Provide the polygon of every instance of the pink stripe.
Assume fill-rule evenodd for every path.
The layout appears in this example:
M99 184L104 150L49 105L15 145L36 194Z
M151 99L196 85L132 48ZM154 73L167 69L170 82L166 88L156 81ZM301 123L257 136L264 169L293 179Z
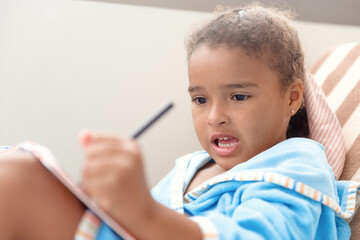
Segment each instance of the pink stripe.
M336 175L337 179L340 178L341 175L343 171L345 163L345 154L344 152L340 152L339 154L339 158L342 160L337 163L339 163L338 170L337 174Z
M319 117L318 113L319 111L318 107L317 109L313 107L315 105L311 104L309 107L309 108L308 112L312 114L308 114L309 116L309 122L310 132L313 139L314 134L315 135L316 135L318 127L317 121L316 121ZM309 98L312 99L313 101L313 98Z
M312 136L314 139L318 139L319 133L320 135L322 129L318 127L321 126L323 123L324 119L323 108L325 101L321 101L320 95L316 95L313 100L319 104L314 104L312 105L316 107L314 108L312 108L310 112L311 112L313 124L314 127ZM315 82L313 82L314 88L318 88L318 86L316 86Z
M324 119L322 118L317 120L318 123L316 124L314 124L315 129L314 130L314 135L313 133L312 138L319 141L323 139L324 133L323 127L325 123L324 124ZM322 114L323 117L326 114Z
M344 166L345 165L340 162L338 162L338 166L335 168L334 168L333 172L334 170L334 174L337 180L338 179L339 179L342 173ZM343 155L342 153L341 155Z
M331 111L325 111L325 109L323 109L322 118L320 122L319 120L320 125L327 125L328 131L321 131L320 132L321 128L318 128L318 135L314 136L314 138L319 139L328 139L326 138L333 130L334 132L334 128L336 124L336 122L334 119L334 117L330 117L333 115ZM331 129L332 131L330 131ZM324 101L323 102L324 104Z
M319 118L320 114L319 116L320 109L311 109L312 114L313 116L311 118L313 128L312 131L313 129L312 133L313 132L312 136L316 135L317 131L318 133L319 127L318 129L319 123Z
M339 171L342 171L343 166L344 162L344 153L342 150L341 144L342 140L342 135L339 136L339 134L333 138L334 140L332 144L333 145L332 152L328 157L329 163L329 164L333 166L334 172L336 171L337 172L335 175L337 179L339 176Z
M318 91L318 87L316 84L315 79L312 79L311 86L310 85L311 89L310 88L311 93L310 96L313 101L311 105L312 110L311 113L312 117L315 121L314 122L314 123L318 123L316 120L318 120L320 116L319 113L322 108L321 108L319 103L321 103L318 98L318 95L316 94ZM315 103L317 102L318 104Z
M324 145L329 164L331 165L333 169L334 175L338 178L342 171L343 166L344 162L344 147L342 135L341 128L337 119L335 115L331 110L326 100L326 97L323 92L322 89L316 82L312 75L309 72L307 75L307 80L304 94L306 107L308 115L309 123L310 137L314 140L318 141Z
M328 138L329 141L331 141L330 143L338 142L337 147L333 146L331 147L333 148L337 148L335 149L340 150L340 144L339 140L342 140L342 135L341 130L338 124L338 122L334 117L330 126L331 127L331 131L329 131Z
M331 146L334 150L335 148L334 152L339 152L339 150L341 150L343 146L341 145L342 141L342 135L340 131L336 132L334 132L334 138L332 142L332 146Z
M331 118L331 114L329 111L324 114L323 115L325 119L323 124L327 124L328 131L319 131L319 136L316 136L316 139L323 140L327 142L331 141L330 137L331 137L332 133L333 135L335 131L336 133L336 120L333 118ZM330 120L331 121L326 121L326 120Z
M337 142L338 142L339 137L336 137L335 134L331 134L333 135L328 137L324 139L323 140L324 144L326 144L326 151L329 163L332 164L333 164L334 159L332 158L333 154L334 151L338 150L337 147L333 147L333 145Z
M339 147L340 150L335 152L336 154L334 156L335 159L338 159L338 162L344 163L345 161L345 153L346 155L345 151L341 151L343 150ZM339 143L340 141L339 145L342 144L342 140L340 138Z
M338 166L337 166L340 171L341 171L339 175L337 175L337 177L341 177L340 176L344 167L345 161L345 152L343 151L338 151L336 155L335 154L334 159L336 159L336 161L338 164Z

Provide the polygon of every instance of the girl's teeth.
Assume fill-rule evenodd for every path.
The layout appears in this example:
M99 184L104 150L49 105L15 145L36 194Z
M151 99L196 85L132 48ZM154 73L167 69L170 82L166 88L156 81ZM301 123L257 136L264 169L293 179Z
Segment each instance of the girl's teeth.
M235 143L237 142L232 142L234 143L226 144L218 143L218 146L221 147L231 147L237 144Z
M222 138L219 138L219 140L229 140L233 138L230 137L226 137Z

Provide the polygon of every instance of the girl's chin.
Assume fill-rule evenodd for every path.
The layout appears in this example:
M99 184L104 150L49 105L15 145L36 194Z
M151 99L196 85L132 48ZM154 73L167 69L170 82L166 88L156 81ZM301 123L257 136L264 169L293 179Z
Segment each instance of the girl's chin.
M214 158L213 158L217 165L225 171L227 171L231 169L239 164L238 159L229 158L225 158L217 156Z

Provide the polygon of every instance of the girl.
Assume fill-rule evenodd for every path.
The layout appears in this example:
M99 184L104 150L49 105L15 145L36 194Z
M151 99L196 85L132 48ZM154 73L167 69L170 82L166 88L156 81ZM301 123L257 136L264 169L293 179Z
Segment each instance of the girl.
M175 167L150 193L144 176L142 158L138 144L133 140L90 131L83 132L80 137L86 156L83 174L83 188L107 212L138 239L347 239L351 236L349 226L342 218L337 187L332 171L327 162L323 147L318 143L307 138L309 133L303 100L304 58L296 30L290 23L287 13L252 5L246 8L228 9L217 12L214 18L191 36L187 43L189 80L189 92L192 102L192 115L197 136L204 150L190 154L178 159ZM72 239L80 218L82 223L76 234L75 239L121 239L112 230L90 213L83 214L85 209L28 155L21 152L13 152L2 157L0 188L1 195L0 206L0 239ZM84 225L89 219L93 226L90 232L84 233ZM26 200L26 206L18 204L17 199ZM2 183L12 181L12 188ZM25 180L29 186L22 187Z

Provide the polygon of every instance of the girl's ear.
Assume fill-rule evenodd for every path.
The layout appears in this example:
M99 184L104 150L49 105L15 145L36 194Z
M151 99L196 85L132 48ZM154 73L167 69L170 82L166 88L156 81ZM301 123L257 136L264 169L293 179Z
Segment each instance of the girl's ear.
M288 96L289 100L288 111L290 116L294 116L301 106L303 101L303 84L301 80L299 79L297 79L293 82L292 82L288 88Z

